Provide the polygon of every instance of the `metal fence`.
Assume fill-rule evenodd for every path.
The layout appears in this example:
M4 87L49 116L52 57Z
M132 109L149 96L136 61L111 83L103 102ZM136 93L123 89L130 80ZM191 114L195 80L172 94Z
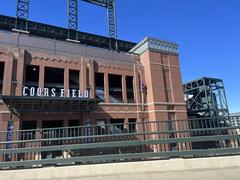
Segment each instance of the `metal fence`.
M183 158L240 154L240 117L223 117L199 119L179 120L130 123L122 124L102 124L96 125L58 128L12 131L0 132L0 169L13 168L26 168L53 165L61 165L111 162L122 161L129 161L146 160L179 157ZM11 140L9 140L9 133L11 136Z

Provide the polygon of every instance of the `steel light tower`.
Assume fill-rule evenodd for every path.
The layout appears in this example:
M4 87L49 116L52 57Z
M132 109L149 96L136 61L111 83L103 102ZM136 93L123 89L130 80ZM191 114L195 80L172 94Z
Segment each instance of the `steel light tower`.
M15 24L15 29L19 29L25 31L29 30L28 29L28 23L27 21L29 17L30 0L17 0L17 4L16 15L17 18Z
M68 30L69 28L68 37L69 40L72 39L78 40L78 0L68 0Z
M25 20L29 18L29 10L30 0L17 0L17 10L16 14L17 18L24 19L25 19Z
M115 47L117 50L117 42L114 40L117 39L117 31L116 14L116 4L115 0L81 0L83 1L103 7L107 8L108 20L108 28L110 40L110 49L112 46L112 41L115 41Z
M118 50L116 38L117 40L117 33L116 12L116 4L115 0L82 0L82 1L96 5L107 9L108 25L109 39L110 37L109 44L109 48L113 48L115 42L115 49ZM68 36L68 40L72 41L76 41L79 42L78 39L78 0L68 0L68 30L69 28ZM30 0L17 0L17 2L16 17L17 17L15 25L15 30L20 31L27 33L28 29L29 10L30 6Z

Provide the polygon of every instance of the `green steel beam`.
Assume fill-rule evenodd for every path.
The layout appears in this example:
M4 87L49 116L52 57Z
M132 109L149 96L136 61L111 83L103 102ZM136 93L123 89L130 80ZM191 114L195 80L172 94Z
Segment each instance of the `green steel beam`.
M25 148L5 149L1 149L0 151L0 155L6 154L23 153L43 152L50 151L66 150L85 149L105 148L124 147L128 147L144 145L159 144L181 143L200 142L210 141L231 140L231 139L236 140L240 140L240 134L235 134L237 135L227 135L207 136L192 137L182 138L177 138L152 140L148 140L128 141L123 141L109 142L93 143L77 144L65 145L51 146L33 147Z
M92 162L93 163L97 163L109 161L113 161L124 160L124 161L133 159L146 160L154 158L161 158L182 157L189 157L202 156L207 157L205 156L228 155L239 154L240 152L240 148L227 148L225 149L213 149L201 150L183 151L161 152L134 153L130 154L114 154L108 155L90 156L86 156L70 158L54 159L33 160L21 161L4 162L0 162L0 168L4 168L9 167L13 168L20 167L30 167L34 165L56 165L61 164L59 165L67 164L67 165L75 163L88 163Z

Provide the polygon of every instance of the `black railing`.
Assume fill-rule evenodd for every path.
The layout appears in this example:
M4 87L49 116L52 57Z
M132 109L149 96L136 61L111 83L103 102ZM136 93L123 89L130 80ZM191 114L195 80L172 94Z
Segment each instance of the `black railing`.
M28 25L27 30L29 31L30 35L47 38L59 40L63 40L64 41L69 38L69 30L65 28L59 27L54 26L46 24L31 21L27 21ZM110 38L93 34L82 32L77 32L78 36L77 40L82 44L89 46L99 47L102 48L109 49L109 43L111 42L111 46L114 50L115 45L115 41L112 41L111 40ZM17 28L16 25L16 18L2 15L0 15L0 29L10 31L15 28L21 29L25 29L26 27L26 21L24 20L18 19ZM127 52L135 46L137 44L131 42L120 40L116 40L116 42L118 46L118 50L123 52ZM76 33L75 30L74 32L70 32L70 37L75 37Z
M8 132L0 132L0 168L32 167L38 165L58 165L82 163L96 163L133 160L148 160L153 158L190 157L196 157L240 154L240 117L234 117L221 117L213 118L181 120L144 122L121 124L108 124L85 126L70 127L58 128L42 129L24 130ZM11 142L7 140L10 132L12 136Z

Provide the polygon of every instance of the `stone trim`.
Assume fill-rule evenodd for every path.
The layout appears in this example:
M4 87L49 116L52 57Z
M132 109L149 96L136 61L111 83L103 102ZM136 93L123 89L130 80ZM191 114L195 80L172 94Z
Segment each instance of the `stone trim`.
M0 114L10 114L12 112L8 111L0 111Z
M145 63L142 65L149 65L150 64L159 66L168 67L180 69L180 66L169 65L160 63L150 62L149 63Z

